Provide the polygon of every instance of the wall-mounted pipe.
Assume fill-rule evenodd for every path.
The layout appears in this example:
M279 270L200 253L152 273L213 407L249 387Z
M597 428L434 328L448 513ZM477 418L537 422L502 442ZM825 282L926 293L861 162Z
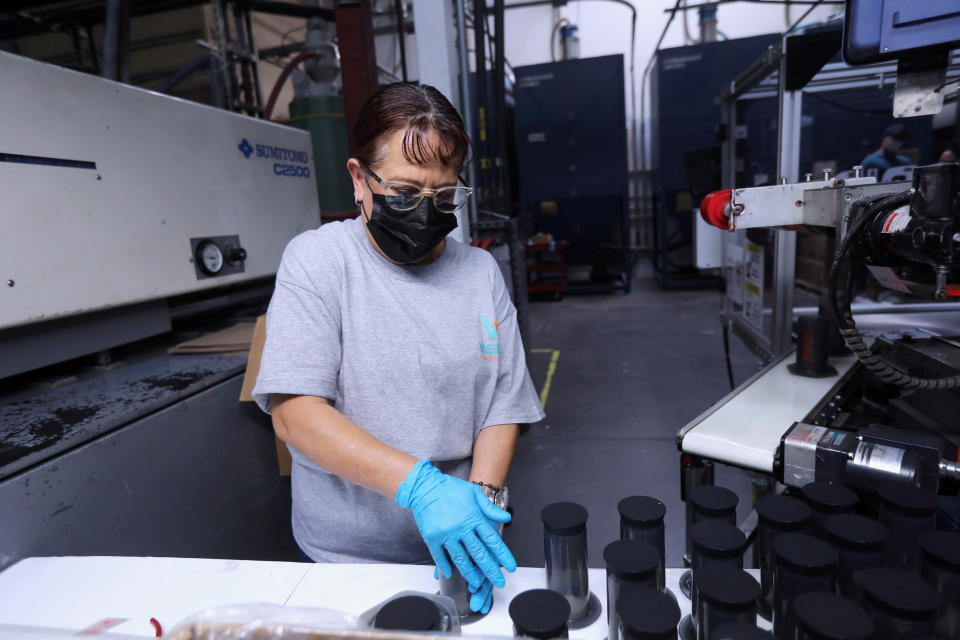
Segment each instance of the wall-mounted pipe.
M204 68L208 69L212 97L214 105L219 108L226 108L226 101L223 80L220 74L218 58L210 54L203 54L188 61L180 67L173 73L158 91L168 94L193 73Z
M103 45L103 61L101 65L101 76L116 81L129 82L129 30L130 14L129 0L108 0L105 10L105 29Z

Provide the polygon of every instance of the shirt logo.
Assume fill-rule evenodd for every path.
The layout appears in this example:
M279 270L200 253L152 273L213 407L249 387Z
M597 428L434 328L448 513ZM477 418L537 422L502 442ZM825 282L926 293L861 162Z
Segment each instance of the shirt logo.
M485 360L497 360L500 354L498 334L498 325L496 321L492 321L486 316L481 316L481 322L485 339L481 341L480 348L481 358Z

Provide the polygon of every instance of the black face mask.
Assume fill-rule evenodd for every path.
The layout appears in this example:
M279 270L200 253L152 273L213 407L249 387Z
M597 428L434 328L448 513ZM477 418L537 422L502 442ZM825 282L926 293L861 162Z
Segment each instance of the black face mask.
M378 246L389 259L401 264L414 263L428 254L458 225L455 214L438 212L431 197L425 197L416 209L405 212L397 212L390 208L383 194L372 193L373 203L371 215L366 224Z

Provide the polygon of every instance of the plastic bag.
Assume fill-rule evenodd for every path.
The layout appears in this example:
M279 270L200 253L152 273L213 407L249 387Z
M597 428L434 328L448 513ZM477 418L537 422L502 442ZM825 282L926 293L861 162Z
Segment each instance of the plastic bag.
M176 625L165 637L180 640L332 640L349 636L358 628L357 618L343 612L311 607L286 607L278 604L258 603L243 603L212 608L190 616Z

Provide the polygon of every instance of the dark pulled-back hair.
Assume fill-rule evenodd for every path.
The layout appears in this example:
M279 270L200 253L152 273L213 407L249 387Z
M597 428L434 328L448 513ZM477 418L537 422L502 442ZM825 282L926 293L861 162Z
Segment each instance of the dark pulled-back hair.
M421 165L438 159L444 166L454 166L459 170L466 160L470 143L461 116L443 94L432 86L409 82L399 82L381 86L362 108L354 128L355 155L368 166L373 167L382 162L382 152L387 136L397 131L404 131L401 148L403 156L408 162ZM430 133L435 131L440 141L436 144L431 144Z

